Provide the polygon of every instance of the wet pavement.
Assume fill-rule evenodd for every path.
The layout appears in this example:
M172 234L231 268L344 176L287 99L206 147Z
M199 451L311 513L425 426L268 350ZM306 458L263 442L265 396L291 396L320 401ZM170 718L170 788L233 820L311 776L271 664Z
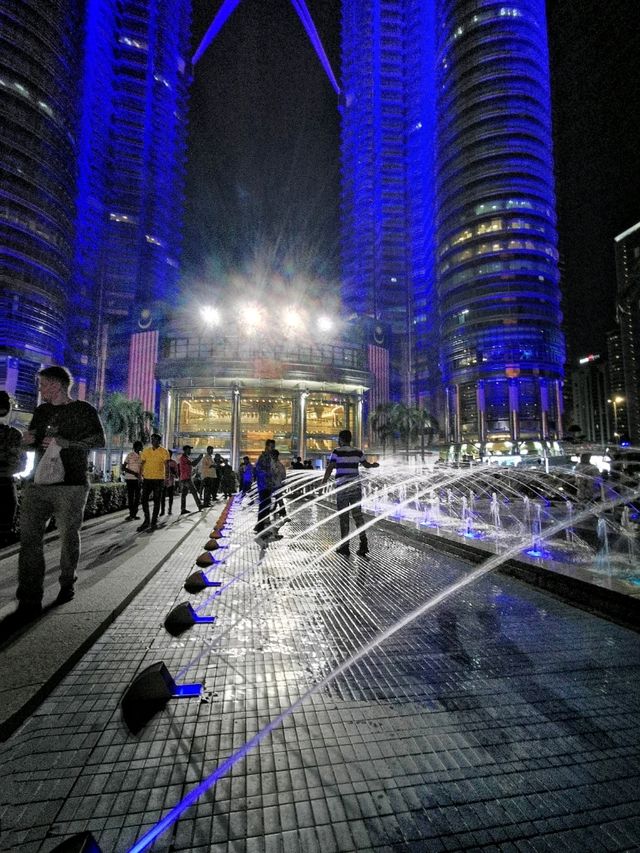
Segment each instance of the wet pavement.
M329 516L329 505L306 507L279 531L283 537L262 550L254 541L255 507L239 507L236 499L229 532L210 575L224 584L191 597L181 588L204 545L217 512L192 520L179 539L153 545L167 552L151 578L0 751L2 774L0 789L0 850L48 851L75 832L91 830L103 851L126 851L199 784L206 788L148 849L181 851L427 851L456 850L587 851L640 849L640 641L638 633L582 611L508 577L491 573L447 596L446 590L477 569L458 557L384 530L372 530L370 559L321 554L337 535L335 519L309 533L308 526ZM174 699L134 737L123 724L119 703L125 688L144 667L162 660L178 683L202 682L201 697ZM161 625L170 609L184 600L217 619L213 625L196 625L175 639ZM441 594L444 600L332 678L337 669L418 607ZM247 751L245 745L308 691L305 701ZM45 630L50 614L29 631ZM230 764L214 783L220 765Z

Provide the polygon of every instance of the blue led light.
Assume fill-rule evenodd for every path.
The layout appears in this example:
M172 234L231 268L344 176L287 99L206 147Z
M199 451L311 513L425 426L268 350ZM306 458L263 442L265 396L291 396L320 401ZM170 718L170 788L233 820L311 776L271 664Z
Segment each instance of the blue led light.
M173 696L177 698L183 698L196 697L201 695L203 688L201 683L193 683L191 684L176 685Z

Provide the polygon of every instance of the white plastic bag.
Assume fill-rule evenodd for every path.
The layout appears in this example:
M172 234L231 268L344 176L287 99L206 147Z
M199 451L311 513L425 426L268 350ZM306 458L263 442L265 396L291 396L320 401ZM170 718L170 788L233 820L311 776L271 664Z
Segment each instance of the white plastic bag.
M64 483L64 467L60 455L60 446L53 439L46 449L37 467L34 478L34 483L40 485L47 485Z

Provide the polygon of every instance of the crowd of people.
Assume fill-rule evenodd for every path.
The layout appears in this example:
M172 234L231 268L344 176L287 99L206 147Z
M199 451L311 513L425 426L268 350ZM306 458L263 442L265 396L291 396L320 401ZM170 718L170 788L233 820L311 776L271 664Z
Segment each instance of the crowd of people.
M208 446L205 452L193 457L191 445L184 445L181 452L174 457L170 451L160 446L161 436L154 433L151 437L151 447L144 448L142 442L135 442L132 449L123 461L122 470L127 488L129 514L125 521L139 520L138 510L142 506L144 520L138 528L139 532L157 527L159 516L172 515L174 498L178 486L180 497L180 515L188 514L187 501L189 496L193 497L198 511L209 508L220 496L227 499L237 492L237 478L228 460L215 453L213 446ZM246 479L246 464L240 466L240 479L243 492L249 489L253 478Z
M59 605L72 600L75 594L76 572L80 554L80 533L92 474L88 452L105 446L105 434L97 410L86 401L74 400L70 395L74 379L64 366L51 366L39 371L38 378L41 403L36 407L27 430L23 433L10 424L11 401L6 391L0 391L0 535L5 539L13 527L18 506L15 476L25 470L27 449L35 451L33 474L23 482L20 507L21 542L18 562L17 615L22 621L35 618L41 613L45 574L44 535L54 518L60 541L60 589L55 603ZM174 454L162 445L162 435L153 432L148 447L136 440L122 463L122 475L127 489L128 521L140 520L140 507L144 516L137 532L156 530L160 516L172 514L177 486L180 494L180 514L188 514L187 501L192 497L198 511L211 506L219 497L228 498L239 488L243 498L256 483L258 492L258 518L255 530L260 536L268 528L272 537L279 537L275 521L286 523L288 519L283 487L287 473L271 438L255 464L245 455L236 475L229 462L208 445L205 452L194 456L190 444L183 445L181 453ZM351 510L357 525L362 521L350 503L356 492L355 485L338 504ZM313 464L298 456L292 461L291 470L310 470ZM341 456L337 471L339 482L350 477ZM368 465L358 450L358 464ZM341 533L345 526L341 517Z

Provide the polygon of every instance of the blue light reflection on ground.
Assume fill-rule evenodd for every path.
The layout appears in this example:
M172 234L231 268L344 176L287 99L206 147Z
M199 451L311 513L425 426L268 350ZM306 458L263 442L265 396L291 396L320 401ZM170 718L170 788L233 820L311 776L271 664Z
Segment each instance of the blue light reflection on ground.
M525 551L524 553L529 556L536 558L543 559L552 559L553 555L548 551L544 549L535 547Z
M459 530L457 533L465 538L479 540L486 538L484 533L480 531L474 530Z

